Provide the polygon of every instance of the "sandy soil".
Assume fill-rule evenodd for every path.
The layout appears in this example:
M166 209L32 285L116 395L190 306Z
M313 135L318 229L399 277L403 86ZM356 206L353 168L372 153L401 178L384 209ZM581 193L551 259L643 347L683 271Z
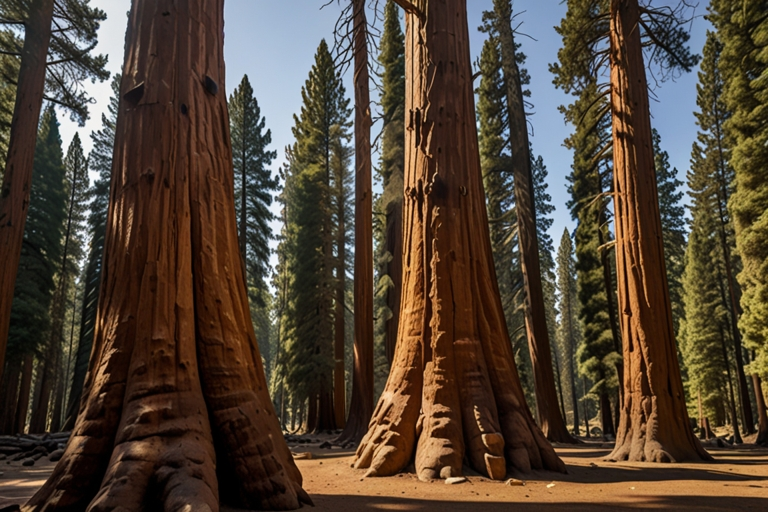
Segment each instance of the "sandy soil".
M290 445L294 452L312 452L312 459L296 460L304 477L304 487L311 495L318 511L379 511L383 510L452 512L469 511L490 512L516 510L546 511L566 509L572 511L629 509L634 510L768 510L768 450L751 448L710 450L718 461L713 464L682 464L612 463L601 460L610 450L609 445L587 444L577 447L557 447L558 452L568 466L568 474L539 473L514 476L525 480L525 486L510 486L469 473L467 483L447 485L441 481L425 483L408 473L389 478L364 479L361 472L350 468L352 450L322 449L314 443L310 445ZM3 461L0 465L0 508L15 503L23 503L44 481L54 464L46 461L29 468Z

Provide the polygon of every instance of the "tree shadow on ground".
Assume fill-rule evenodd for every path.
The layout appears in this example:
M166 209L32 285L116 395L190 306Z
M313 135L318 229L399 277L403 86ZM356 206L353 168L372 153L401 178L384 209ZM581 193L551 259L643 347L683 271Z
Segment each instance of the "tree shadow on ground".
M734 497L670 496L660 497L646 496L634 503L626 501L612 501L589 503L569 502L547 503L536 502L531 498L523 498L529 501L507 501L503 502L469 501L461 502L426 500L377 496L333 496L314 494L315 511L382 511L386 510L407 511L476 512L507 512L511 510L520 511L545 512L611 510L645 510L649 509L672 510L718 511L727 510L765 510L768 503L768 499L749 497Z

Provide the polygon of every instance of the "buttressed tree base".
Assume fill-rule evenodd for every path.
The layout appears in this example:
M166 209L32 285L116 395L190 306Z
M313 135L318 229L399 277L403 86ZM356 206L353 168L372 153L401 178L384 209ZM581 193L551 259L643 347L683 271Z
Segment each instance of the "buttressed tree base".
M264 373L251 322L236 229L232 161L224 83L223 40L223 0L134 0L129 19L115 150L103 276L94 346L78 418L65 454L46 483L25 506L24 511L219 511L219 496L248 509L289 510L311 501L301 487L301 476L286 445L268 395Z
M564 465L535 423L526 404L513 357L493 265L478 148L465 0L396 0L406 11L406 157L404 211L403 289L397 346L390 375L366 435L356 453L355 468L367 468L367 476L388 476L400 471L413 461L420 479L446 478L461 475L464 456L476 470L493 479L503 479L509 467L522 471L545 469L565 472Z

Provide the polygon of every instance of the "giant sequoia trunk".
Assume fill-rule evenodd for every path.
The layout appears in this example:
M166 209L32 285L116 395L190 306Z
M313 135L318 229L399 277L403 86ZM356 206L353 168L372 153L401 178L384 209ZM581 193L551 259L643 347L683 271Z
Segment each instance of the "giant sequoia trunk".
M614 450L609 458L619 460L662 462L692 460L712 460L694 435L689 422L676 350L663 250L661 225L654 165L647 86L638 22L639 12L637 0L612 0L610 11L610 54L614 160L614 188L618 293L624 365L622 411Z
M533 371L538 419L542 430L549 440L558 442L571 443L577 442L569 433L557 405L557 395L553 370L551 349L547 327L541 277L529 141L520 74L515 55L515 44L511 24L511 2L507 0L494 0L497 24L502 53L502 67L506 83L512 164L520 253L520 261L525 290L525 302L524 307L527 336Z
M232 161L224 84L223 41L223 0L134 0L129 19L116 139L104 269L94 347L78 419L64 455L47 482L24 507L25 511L191 510L219 511L219 495L245 509L293 509L310 500L301 487L301 478L284 441L269 396L252 324L238 243L234 205Z
M414 460L419 479L444 478L461 474L465 456L474 469L494 479L503 479L509 466L525 472L533 468L564 471L564 466L529 413L515 365L494 270L479 158L465 0L398 1L406 10L407 119L404 218L403 291L398 339L391 373L366 435L357 451L355 467L368 469L367 476L387 476L398 472Z
M367 38L367 21L365 13L365 0L353 0L354 37L355 137L355 232L354 287L354 358L352 391L349 416L346 427L338 440L359 442L365 434L373 411L373 249L372 226L372 177L370 133L372 121L370 107Z
M21 252L30 196L35 146L38 132L38 122L43 99L47 56L51 35L51 25L55 0L31 0L29 4L29 17L25 25L25 36L21 59L14 110L9 138L8 151L0 196L0 270L0 381L3 373L15 283Z

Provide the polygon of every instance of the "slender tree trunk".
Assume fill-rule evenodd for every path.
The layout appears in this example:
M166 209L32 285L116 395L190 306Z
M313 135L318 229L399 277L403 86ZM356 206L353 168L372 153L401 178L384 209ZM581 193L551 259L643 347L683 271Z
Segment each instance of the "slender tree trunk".
M58 367L53 394L51 412L50 432L59 432L61 428L61 419L63 399L64 389L64 378L63 378L61 365Z
M348 423L339 440L359 442L366 433L373 411L374 380L373 363L373 247L372 224L372 181L370 133L372 121L370 108L367 36L367 22L365 12L365 0L353 0L354 24L355 137L355 168L355 247L354 288L354 356L352 393Z
M29 17L25 25L25 38L21 53L21 59L13 117L9 136L8 151L0 195L0 263L0 316L0 380L3 372L15 283L20 257L29 204L35 147L38 131L38 123L43 99L47 57L51 34L54 0L31 0L29 4Z
M63 411L68 411L69 401L72 398L66 394L70 388L72 373L72 368L74 349L74 333L76 322L76 317L78 298L77 290L72 305L72 317L70 327L70 331L67 362L64 383L64 389L62 393L63 397ZM66 422L66 416L63 420ZM66 428L66 425L61 426Z
M699 438L704 439L705 432L704 429L704 423L703 410L701 394L701 390L700 387L697 391L698 411L698 422L700 429L700 434Z
M28 410L29 409L31 388L33 375L34 359L33 355L28 354L24 356L22 374L17 403L15 417L15 423L14 427L15 433L24 433L26 426Z
M515 44L511 24L511 2L507 0L494 0L502 58L502 68L507 87L507 101L514 182L515 202L518 224L518 238L520 250L520 261L526 294L524 308L528 342L534 377L534 383L539 424L548 440L570 444L576 442L569 433L557 406L557 395L552 365L552 355L546 320L540 265L529 141L520 74L515 55Z
M570 378L571 384L572 412L573 410L573 434L578 436L579 432L579 423L578 401L578 397L576 387L574 361L572 360L567 363L571 366Z
M314 393L309 396L306 418L306 424L305 433L314 433L318 431L319 417L319 408L318 410L319 393Z
M334 321L335 319L334 336L334 383L333 390L334 394L335 424L336 428L344 428L346 419L345 357L345 311L346 289L346 227L344 207L344 203L341 199L344 192L342 180L339 180L337 194L339 199L337 244L338 257Z
M586 430L586 436L587 438L591 437L589 421L589 412L586 398L583 402L584 404L584 419ZM583 379L583 386L584 392L583 396L586 397L588 390L587 381L585 376Z
M564 471L564 466L529 413L515 365L495 275L479 158L467 21L466 0L397 0L406 10L406 109L407 115L403 258L403 292L398 339L391 373L366 435L357 451L355 467L368 469L366 476L390 476L413 462L420 479L444 478L460 475L465 457L474 469L493 479L504 479L508 465L524 472L534 468Z
M556 350L553 351L554 361L554 367L556 380L557 390L559 400L560 410L560 414L564 421L566 417L564 401L562 380L561 375L559 358Z
M615 434L613 426L613 422L610 395L606 392L600 392L600 409L601 429L604 437Z
M690 428L675 343L664 257L652 143L647 87L639 27L639 9L637 0L610 0L610 54L614 160L614 186L618 293L624 364L622 383L624 389L621 418L614 451L609 457L615 460L666 462L690 460L712 460Z
M763 392L761 379L758 375L753 373L752 375L753 385L754 388L759 421L758 426L758 434L755 443L756 444L765 446L768 445L768 415L766 412L766 402Z
M730 364L728 358L725 337L721 327L721 332L720 334L723 358L723 360L726 370L726 375L729 393L729 401L730 415L733 431L734 439L734 443L739 444L743 443L738 424L738 415L736 411L736 403L731 373Z
M237 235L229 126L224 81L222 0L134 0L130 14L118 121L103 277L94 347L79 416L64 455L46 484L26 504L23 511L194 510L218 512L220 495L239 508L285 510L311 502L301 487L301 477L285 443L269 396L251 319Z

